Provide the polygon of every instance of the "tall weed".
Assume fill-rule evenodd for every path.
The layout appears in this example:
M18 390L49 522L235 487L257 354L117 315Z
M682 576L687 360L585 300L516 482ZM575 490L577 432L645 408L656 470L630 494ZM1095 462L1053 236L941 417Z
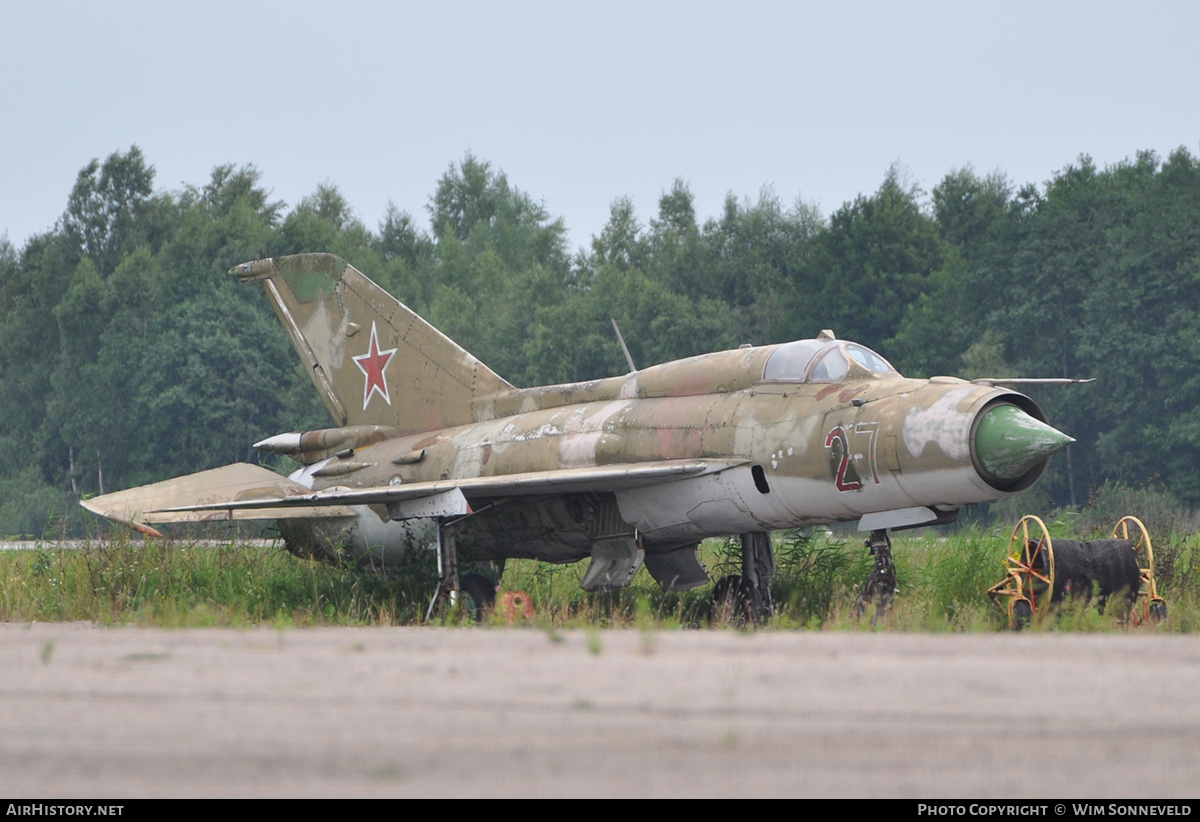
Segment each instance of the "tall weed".
M122 536L70 551L46 542L33 551L0 551L0 621L88 620L100 623L172 626L234 626L268 624L276 626L421 624L437 579L431 553L418 552L400 568L384 573L348 564L332 565L298 559L281 550L231 541L210 547L200 542L132 539ZM826 530L785 532L776 539L777 574L773 580L774 614L764 627L778 630L804 628L930 631L983 631L1007 629L1007 613L989 600L986 590L1003 578L1009 528L975 528L954 533L932 530L893 536L899 588L891 613L864 620L851 615L874 564L860 536L835 537ZM636 628L646 634L651 628L708 627L711 585L680 593L662 592L646 572L638 575L629 589L592 595L579 588L587 563L555 566L528 560L510 560L501 581L501 591L525 591L537 610L531 624L553 631L562 627ZM1200 546L1195 535L1177 530L1154 543L1159 594L1167 600L1171 617L1161 630L1200 631ZM1115 613L1102 614L1087 604L1073 602L1056 615L1039 615L1035 630L1111 630L1131 622ZM736 539L703 543L700 556L715 578L740 571L740 545ZM1060 519L1051 526L1054 536L1091 526ZM444 610L441 623L464 623L463 613ZM490 624L509 624L508 616L497 612Z

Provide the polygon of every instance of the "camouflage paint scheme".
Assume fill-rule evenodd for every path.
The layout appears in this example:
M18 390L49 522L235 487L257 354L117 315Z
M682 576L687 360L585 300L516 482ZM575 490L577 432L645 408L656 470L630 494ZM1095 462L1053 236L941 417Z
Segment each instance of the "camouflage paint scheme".
M291 551L328 556L348 549L364 560L398 561L414 534L404 523L441 516L478 561L523 556L559 563L597 557L616 544L642 558L663 587L681 589L708 581L695 559L695 545L704 538L858 519L862 531L948 521L966 504L996 500L1032 485L1044 473L1047 457L1071 440L1048 425L1034 401L1014 391L948 377L906 380L873 352L824 332L818 340L743 348L692 357L601 380L525 389L515 388L341 259L326 253L247 262L232 271L244 282L261 283L337 427L272 437L257 446L294 457L305 466L288 480L250 465L232 466L86 501L88 509L146 531L147 523L232 518L279 518ZM990 433L987 448L976 448L980 424Z

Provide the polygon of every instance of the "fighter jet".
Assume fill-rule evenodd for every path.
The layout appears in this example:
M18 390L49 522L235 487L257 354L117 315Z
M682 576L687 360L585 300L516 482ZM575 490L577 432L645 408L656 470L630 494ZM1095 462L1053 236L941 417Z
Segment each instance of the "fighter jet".
M889 531L952 522L964 505L997 500L1032 486L1045 471L1049 456L1074 440L1049 425L1033 399L1006 388L949 377L907 379L871 349L824 331L813 339L709 353L593 381L531 388L514 387L342 259L331 254L307 254L246 262L231 271L243 282L261 284L333 421L328 429L280 434L255 444L263 451L286 455L303 466L287 479L261 466L237 464L82 501L86 509L151 535L157 523L253 519L277 519L287 548L297 555L392 566L423 544L437 547L441 590L464 590L480 605L488 603L505 558L531 558L557 564L591 560L581 585L591 591L625 587L643 565L664 590L682 591L710 582L696 550L705 537L741 536L743 573L720 580L714 590L759 616L770 611L769 583L775 569L770 533L777 530L855 520L877 559L868 592L886 602L894 588ZM459 554L487 573L459 574Z

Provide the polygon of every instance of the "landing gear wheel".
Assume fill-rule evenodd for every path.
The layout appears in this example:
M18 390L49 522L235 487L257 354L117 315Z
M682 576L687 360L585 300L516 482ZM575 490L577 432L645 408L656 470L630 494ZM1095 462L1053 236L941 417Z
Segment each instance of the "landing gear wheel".
M485 613L491 610L495 603L495 587L489 579L479 574L467 574L460 578L459 587L463 607L476 623L481 622Z
M891 541L886 529L872 531L865 544L871 556L875 557L874 568L860 596L859 602L852 612L857 619L874 609L872 619L873 623L881 616L887 614L891 609L897 589L896 573L891 551Z
M729 575L719 579L712 590L710 620L713 625L730 625L736 627L743 627L755 621L755 616L758 612L755 586L742 575Z

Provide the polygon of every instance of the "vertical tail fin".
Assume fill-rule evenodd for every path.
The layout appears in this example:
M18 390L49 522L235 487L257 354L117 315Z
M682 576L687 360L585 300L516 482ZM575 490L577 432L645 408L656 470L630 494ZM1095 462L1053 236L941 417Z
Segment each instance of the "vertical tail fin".
M512 386L341 258L331 254L306 254L247 262L232 269L242 282L261 282L295 349L306 365L321 398L338 426L369 424L394 426L402 433L413 433L471 422L473 400L512 390Z

